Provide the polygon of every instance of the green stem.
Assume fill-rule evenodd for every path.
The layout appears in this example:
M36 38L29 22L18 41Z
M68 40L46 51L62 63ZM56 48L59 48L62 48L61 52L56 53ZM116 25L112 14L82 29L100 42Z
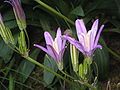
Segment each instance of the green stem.
M29 51L30 46L30 42L28 34L26 29L24 29L25 34L27 38L27 43L28 41L27 45L29 45L27 47Z
M8 66L8 68L12 68L12 67L14 64L15 60L13 58ZM5 73L4 77L7 77L8 73L9 75L10 70L7 69ZM2 79L2 82L4 82L4 79Z
M69 81L69 80L65 78L53 71L49 68L36 61L30 57L24 57L24 58L38 66L45 69L46 70L60 78L64 80L69 83L71 83L71 81Z
M84 85L90 88L92 89L90 90L97 90L96 87L93 86L86 82L81 81L79 80L75 80L76 82L80 82L79 83Z
M29 86L22 83L15 80L14 82L19 85L23 86L27 88L29 88L29 90L33 90L34 89ZM11 79L9 79L4 77L0 77L0 79L4 79L8 81ZM8 88L4 89L7 90L8 90ZM2 83L3 82L0 83L1 85ZM4 86L4 88L5 88L5 87Z
M62 73L66 76L74 80L75 80L75 78L71 76L64 72L65 71L60 70L61 72Z
M39 0L35 0L35 1L48 10L54 14L62 18L67 21L71 24L74 25L74 22L65 16L58 12L53 8L43 2Z
M36 61L30 57L24 57L24 58L38 66L45 69L46 70L60 78L71 84L76 85L74 82L72 82L69 80L58 74L47 67ZM88 83L85 83L80 81L78 81L82 83L80 84L82 84L92 89L92 90L96 90L95 87L94 87Z

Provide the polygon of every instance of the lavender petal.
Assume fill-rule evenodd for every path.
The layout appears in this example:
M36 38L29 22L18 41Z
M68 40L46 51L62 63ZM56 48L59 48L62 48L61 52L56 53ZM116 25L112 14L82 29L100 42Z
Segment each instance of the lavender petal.
M48 50L45 48L37 44L34 44L35 47L39 48L48 54Z
M79 36L79 34L84 33L84 34L88 32L87 31L86 28L82 19L77 19L75 22L75 24L77 32L78 38Z
M65 52L65 48L64 48L59 52L59 56L58 59L59 57L59 62L62 60L64 52Z
M91 35L90 39L91 37L91 50L94 46L95 38L97 33L98 27L98 20L99 19L95 20L92 26L91 30L92 30Z
M76 40L75 39L65 35L63 37L76 47L77 49L83 53L84 53L84 49L82 45L83 44L81 44Z
M98 45L94 48L96 49L98 48L102 49L102 46L101 45Z
M58 62L57 59L58 61L58 54L55 50L51 45L47 45L47 49L49 54L54 60Z
M62 49L65 48L66 40L64 38L62 41ZM62 37L61 36L61 38L62 38Z
M44 35L46 43L47 44L52 46L53 42L53 38L52 37L49 33L50 32L45 32Z
M94 45L94 47L96 47L99 39L100 37L100 35L104 27L104 25L102 25L99 30L97 35L96 38Z
M62 47L62 43L61 32L60 28L58 28L55 40L56 40L58 46L58 50L61 51Z
M87 33L86 27L85 26L83 20L81 20L77 19L75 23L76 26L77 36L79 40L79 42L81 42L84 47L84 39L83 35Z

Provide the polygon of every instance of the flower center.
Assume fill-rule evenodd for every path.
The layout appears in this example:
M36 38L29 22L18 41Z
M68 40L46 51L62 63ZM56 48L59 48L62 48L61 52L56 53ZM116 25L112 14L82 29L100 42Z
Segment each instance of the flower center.
M58 54L59 54L59 50L57 41L56 38L54 42L53 40L53 47Z
M88 34L86 34L85 37L85 46L87 51L89 52L90 48L90 38Z

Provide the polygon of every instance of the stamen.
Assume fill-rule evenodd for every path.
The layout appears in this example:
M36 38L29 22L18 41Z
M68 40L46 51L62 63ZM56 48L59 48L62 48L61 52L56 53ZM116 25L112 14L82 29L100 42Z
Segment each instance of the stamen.
M56 38L55 37L55 41L53 41L53 48L55 49L58 54L59 54L59 50Z
M88 34L86 34L85 37L85 42L86 50L89 51L90 49L90 38Z

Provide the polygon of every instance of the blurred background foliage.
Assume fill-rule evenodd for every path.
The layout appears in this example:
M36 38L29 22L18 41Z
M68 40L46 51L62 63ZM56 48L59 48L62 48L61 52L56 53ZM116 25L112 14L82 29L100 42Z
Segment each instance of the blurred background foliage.
M114 56L119 62L120 60L120 53L117 52L112 50L108 42L110 41L109 38L111 34L114 38L117 34L119 37L120 31L120 1L118 0L21 0L21 3L23 8L25 12L27 23L27 30L30 40L30 56L42 63L45 61L43 61L45 54L43 51L34 48L33 45L35 43L45 46L44 39L43 35L44 31L48 31L52 33L54 35L57 28L60 26L63 32L68 29L70 29L74 35L76 34L75 30L74 21L78 18L80 19L83 18L89 30L92 23L95 19L99 18L100 22L100 24L105 24L105 26L100 42L103 46L103 50L97 50L94 57L98 67L99 76L99 80L108 80L109 70L110 55ZM33 85L28 81L32 81L34 83L38 83L42 86L38 88L45 88L42 85L45 85L45 83L42 79L42 69L40 70L37 69L37 66L35 69L35 65L25 60L19 55L13 51L3 42L2 38L0 38L0 85L2 89L3 90L7 89L14 90L15 87L20 89L21 90L29 89L34 90L34 85L38 86L39 85L33 84ZM0 0L0 11L3 17L4 22L6 26L8 26L11 30L16 41L17 43L18 34L20 33L13 13L12 8L9 4L5 3L4 0ZM54 82L50 85L47 87L52 89L56 89L57 85L57 81L55 79ZM66 54L65 57L68 57L64 60L68 60L69 54ZM36 79L36 74L37 74L41 72L40 76L38 75ZM94 71L96 72L95 68ZM48 74L47 77L49 76ZM56 88L55 86L56 83ZM13 87L10 86L12 85Z

